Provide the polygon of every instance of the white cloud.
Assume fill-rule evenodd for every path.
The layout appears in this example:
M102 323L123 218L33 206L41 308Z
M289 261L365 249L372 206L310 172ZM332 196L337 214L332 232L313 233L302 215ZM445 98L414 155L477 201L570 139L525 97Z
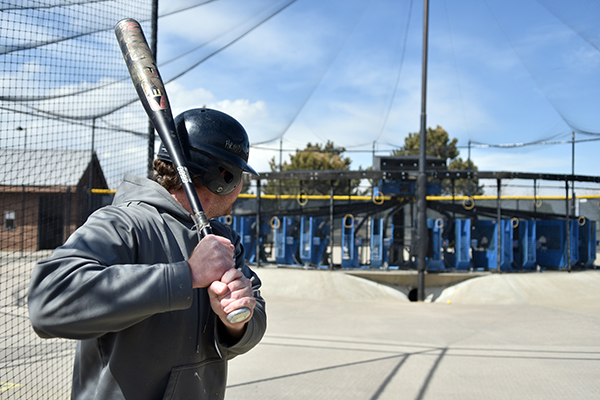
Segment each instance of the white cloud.
M203 88L192 88L188 89L177 82L173 82L166 87L175 116L184 111L193 108L206 107L218 110L227 113L239 121L244 127L248 133L251 143L259 141L265 130L268 132L273 131L275 128L270 121L267 104L263 101L252 102L247 99L217 99L215 95L209 91ZM272 155L267 151L256 149L251 149L249 162L256 170L263 171L268 171L268 161Z
M236 100L222 100L210 105L211 107L224 112L240 120L249 121L268 117L268 111L264 101L259 101L252 103L247 99L238 99Z
M215 97L213 93L201 87L194 88L192 87L185 87L179 82L175 81L166 85L165 89L167 92L172 109L173 115L175 116L188 109L204 107L211 103L215 102Z

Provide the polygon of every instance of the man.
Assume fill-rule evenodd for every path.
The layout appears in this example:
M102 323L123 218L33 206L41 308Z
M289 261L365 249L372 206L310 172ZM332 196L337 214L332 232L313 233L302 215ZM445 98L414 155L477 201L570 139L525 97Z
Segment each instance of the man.
M178 135L182 143L187 164L202 205L214 233L205 237L199 242L188 201L166 151L162 146L154 163L153 178L147 179L127 175L117 191L112 205L99 209L48 259L38 263L33 272L29 293L29 310L31 323L37 334L44 338L60 337L78 340L74 370L72 399L223 399L225 390L228 360L251 349L261 340L266 328L265 302L260 295L261 280L244 263L244 251L238 233L213 219L228 214L240 192L243 172L257 173L247 164L249 144L245 130L235 119L214 109L193 109L180 114L175 120ZM251 309L251 317L239 323L229 323L226 318L227 313L243 307Z

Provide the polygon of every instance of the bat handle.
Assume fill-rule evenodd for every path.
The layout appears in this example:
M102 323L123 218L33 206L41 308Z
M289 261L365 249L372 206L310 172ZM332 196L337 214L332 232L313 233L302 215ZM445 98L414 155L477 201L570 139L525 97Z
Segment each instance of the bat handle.
M208 235L213 233L210 224L207 219L203 211L196 211L193 216L195 227L197 231L199 236L199 240Z
M212 233L212 229L203 212L197 212L194 216L194 220L199 237L199 241L200 240L207 235ZM246 320L250 317L251 313L250 309L246 307L241 308L230 312L226 317L228 322L233 324L242 322Z

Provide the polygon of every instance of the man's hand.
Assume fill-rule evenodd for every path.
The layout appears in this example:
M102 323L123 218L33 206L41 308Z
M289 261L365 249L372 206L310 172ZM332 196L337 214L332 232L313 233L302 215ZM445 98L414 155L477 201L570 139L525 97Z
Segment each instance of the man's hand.
M245 323L252 317L256 302L253 292L251 281L243 275L241 271L234 269L230 269L223 275L219 281L214 281L208 288L208 293L213 310L221 320L227 329L228 333L233 337L239 338L243 334L245 327ZM226 318L227 314L235 310L243 307L250 308L251 314L247 320L234 324L229 323Z
M191 272L193 288L202 288L207 287L216 281L220 281L224 274L235 267L234 254L234 245L226 238L212 234L204 237L195 248L188 260Z
M207 287L212 309L221 320L232 338L239 338L243 334L246 322L251 318L256 304L251 281L235 268L234 252L235 248L228 239L217 235L208 235L201 240L192 253L188 261L191 271L193 287L198 288ZM244 321L234 324L229 323L226 318L230 312L246 306L251 312L250 318Z

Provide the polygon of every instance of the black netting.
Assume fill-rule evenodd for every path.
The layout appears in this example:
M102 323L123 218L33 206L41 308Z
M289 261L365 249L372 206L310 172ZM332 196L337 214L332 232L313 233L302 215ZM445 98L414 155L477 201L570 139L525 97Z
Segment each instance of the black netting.
M148 121L138 103L118 109L137 99L115 37L113 27L121 18L130 17L139 20L146 31L150 32L151 2L131 0L78 2L70 1L18 1L0 2L0 144L0 176L2 223L0 231L0 355L0 397L19 399L62 399L69 398L75 341L64 340L41 340L32 331L28 317L26 298L31 271L37 260L45 257L84 221L91 211L109 200L102 193L91 195L90 189L114 189L126 171L145 175L148 153Z
M26 298L32 267L66 239L97 208L107 203L126 172L144 176L155 142L148 139L148 120L138 100L112 29L124 17L138 20L150 40L153 0L0 0L0 188L1 192L0 277L0 397L20 399L69 398L74 341L38 339L28 321ZM162 1L160 35L169 44L158 49L162 77L171 85L173 110L205 105L231 113L248 129L252 145L250 164L260 172L284 164L289 155L311 143L333 142L354 158L352 169L371 167L373 156L386 156L403 145L406 134L418 131L421 54L421 4L413 1L235 1ZM428 126L442 125L458 140L462 160L474 161L480 171L517 170L594 175L595 143L600 140L597 18L600 10L596 1L527 0L523 1L488 0L465 2L441 2L432 6L430 36ZM598 180L572 180L566 174L564 179L546 180L542 177L502 180L503 205L530 218L572 218L583 224L600 219ZM395 195L400 202L387 219L400 228L390 233L399 262L409 258L416 208L399 209L416 194L409 181L374 182L385 195ZM300 181L282 184L289 199L262 203L266 226L272 217L304 215L307 209L318 217L329 219L329 200L311 198L308 207L298 205L299 195L329 194L327 183L318 191ZM498 181L492 177L478 182L487 196L433 199L429 204L446 203L435 216L453 218L474 208L490 220L496 217ZM334 245L339 246L343 215L352 214L375 215L371 200L353 205L344 198L335 202ZM264 195L279 194L279 182L263 182ZM238 208L248 214L257 204L250 199ZM344 181L334 194L348 194ZM359 236L367 243L366 222ZM358 193L370 193L370 187L360 187ZM577 197L577 201L565 202L566 195ZM331 258L338 264L341 251Z

